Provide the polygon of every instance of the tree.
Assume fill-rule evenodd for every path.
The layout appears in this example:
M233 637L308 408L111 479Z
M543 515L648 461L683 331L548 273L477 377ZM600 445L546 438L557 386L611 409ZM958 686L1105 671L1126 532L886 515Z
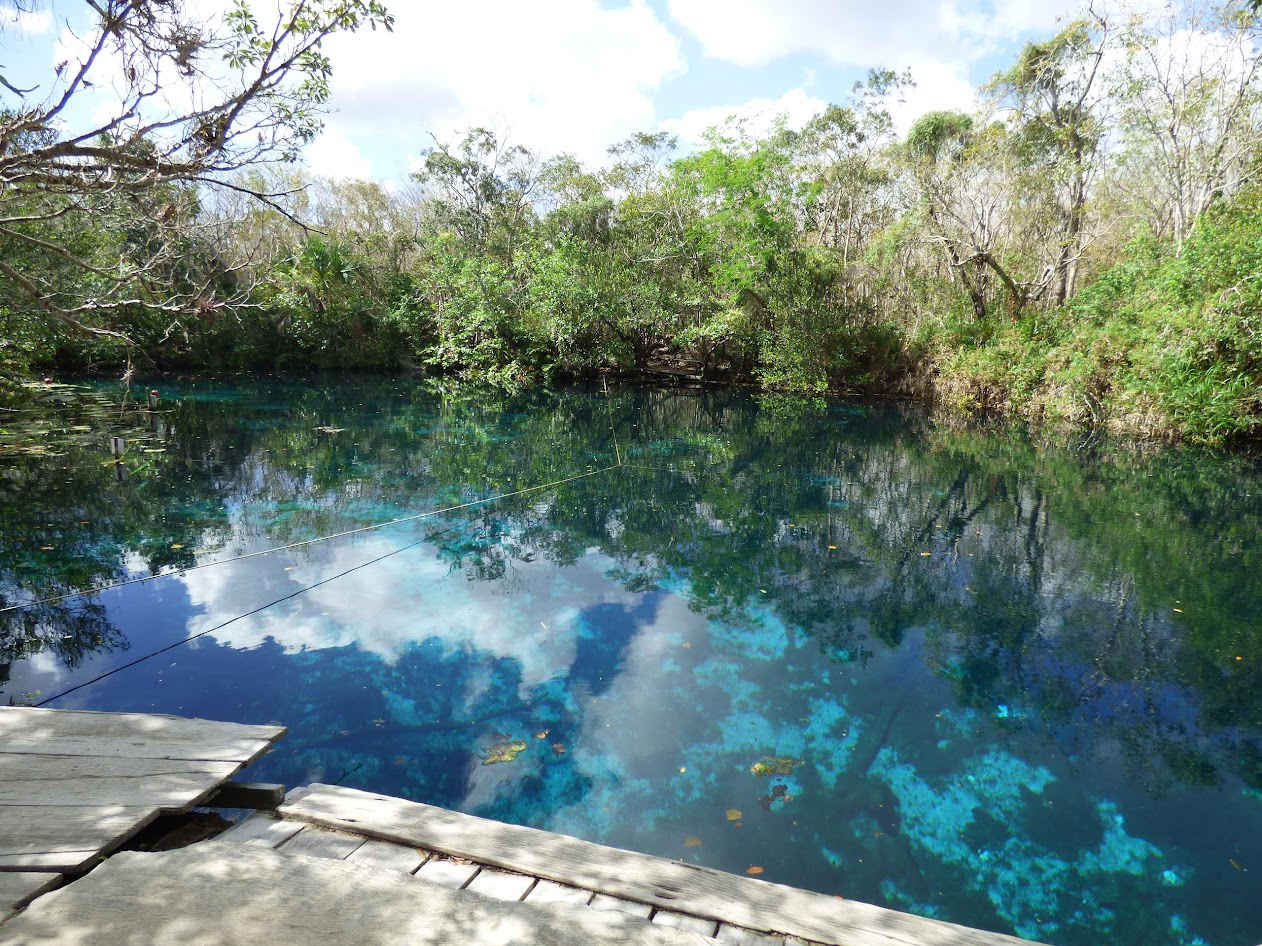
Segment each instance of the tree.
M1121 69L1123 96L1124 177L1136 203L1145 211L1158 237L1172 237L1179 252L1199 218L1217 198L1235 192L1254 175L1258 135L1262 128L1262 38L1256 4L1250 12L1232 3L1207 3L1202 1L1168 7L1159 17L1133 18L1125 30L1126 57Z
M929 242L942 248L951 281L963 287L977 320L986 320L993 293L992 282L996 274L1008 289L1015 309L1023 305L1028 293L1006 269L1001 258L1008 220L1001 155L1001 126L980 126L971 115L955 112L929 112L914 123L902 146L903 159L910 172L920 225Z
M8 75L4 84L11 102L0 114L0 280L4 283L0 330L10 335L16 324L38 320L79 337L104 336L125 340L127 319L145 313L175 321L217 310L241 288L232 277L236 266L211 246L190 255L190 244L202 243L197 226L201 194L210 189L237 192L279 208L278 193L256 188L240 171L269 161L295 161L301 147L319 134L332 68L321 46L330 35L362 26L392 28L393 19L379 0L288 0L272 25L262 25L243 0L237 0L224 15L202 22L179 0L87 0L93 23L77 55L58 65L44 98L35 101L36 83ZM104 121L81 120L83 114L100 116L83 102L94 86L109 84L119 93Z
M1088 195L1102 164L1101 146L1105 135L1109 94L1102 64L1114 45L1115 28L1088 3L1083 14L1046 41L1027 43L1013 67L993 77L988 87L999 103L1013 109L1007 145L1017 153L1022 171L1019 187L1030 194L1043 194L1051 217L1045 246L1049 256L1041 282L1052 287L1053 302L1061 305L1073 293L1086 234Z

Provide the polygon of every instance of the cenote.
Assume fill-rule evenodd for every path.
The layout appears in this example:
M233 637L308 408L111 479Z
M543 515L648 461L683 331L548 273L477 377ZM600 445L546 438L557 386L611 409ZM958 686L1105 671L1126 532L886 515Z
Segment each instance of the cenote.
M319 384L191 384L163 388L163 411L131 434L121 483L99 439L0 467L0 699L70 708L154 712L289 726L289 734L250 776L294 786L317 780L378 791L740 873L1056 944L1246 944L1262 937L1262 546L1262 478L1256 460L1183 448L1112 448L1079 437L1041 446L1014 429L950 429L907 407L624 388L531 391L518 395L388 380L340 379ZM506 498L367 531L355 529L507 494ZM56 597L155 573L166 576L62 601Z

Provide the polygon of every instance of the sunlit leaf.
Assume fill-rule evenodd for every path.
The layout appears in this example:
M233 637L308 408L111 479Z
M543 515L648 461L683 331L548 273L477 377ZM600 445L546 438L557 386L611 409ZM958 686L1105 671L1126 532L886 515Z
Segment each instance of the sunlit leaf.
M515 740L511 741L501 741L483 750L483 765L489 765L513 761L520 753L526 749L526 743L522 740Z
M760 777L779 776L787 776L792 774L795 767L805 764L804 762L790 757L764 757L750 768L753 775Z

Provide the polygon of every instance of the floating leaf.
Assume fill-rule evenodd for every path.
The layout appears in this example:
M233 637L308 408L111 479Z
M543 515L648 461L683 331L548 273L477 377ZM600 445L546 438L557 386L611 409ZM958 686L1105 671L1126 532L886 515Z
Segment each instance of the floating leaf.
M559 757L566 755L567 750L564 744L560 742L557 742L552 745L552 749L554 756Z
M746 869L745 873L749 875L758 875L764 873L764 867L753 865Z
M183 549L184 545L180 543L172 543L169 547L176 550Z
M764 757L750 768L753 775L760 777L766 777L774 775L781 776L792 775L794 767L804 765L804 761L789 757Z
M687 847L700 847L704 845L704 843L701 838L694 836L690 836L685 839L684 846Z
M731 808L726 810L726 816L728 821L739 821L743 816L741 809Z
M539 739L545 739L549 734L550 730L544 729L535 733L535 737Z
M514 740L510 741L501 741L483 750L483 765L489 765L512 761L527 747L524 740Z

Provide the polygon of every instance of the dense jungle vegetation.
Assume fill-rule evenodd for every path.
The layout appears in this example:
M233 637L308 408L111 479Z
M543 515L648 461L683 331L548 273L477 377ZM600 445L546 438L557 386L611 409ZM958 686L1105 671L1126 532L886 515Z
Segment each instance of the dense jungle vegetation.
M133 118L82 134L59 125L56 110L10 94L0 127L0 375L10 383L50 371L400 369L456 374L513 385L610 371L753 384L772 391L893 393L932 397L948 407L1208 442L1242 441L1262 433L1262 183L1261 19L1250 3L1195 1L1154 11L1088 4L1054 35L1030 44L980 90L976 111L926 113L900 136L889 112L911 79L880 70L798 130L779 123L763 134L736 120L712 130L704 146L684 153L667 133L644 132L612 146L602 167L513 145L486 128L431 145L405 185L311 178L292 159L316 131L330 68L317 44L329 32L391 22L377 3L299 4L311 14L272 48L242 6L227 19L233 67L269 76L284 42L290 76L209 113L183 117L182 137L140 120L157 68L132 72ZM105 7L139 38L174 7L118 2ZM154 57L153 42L133 45L138 68ZM127 29L109 27L100 42L125 42Z

